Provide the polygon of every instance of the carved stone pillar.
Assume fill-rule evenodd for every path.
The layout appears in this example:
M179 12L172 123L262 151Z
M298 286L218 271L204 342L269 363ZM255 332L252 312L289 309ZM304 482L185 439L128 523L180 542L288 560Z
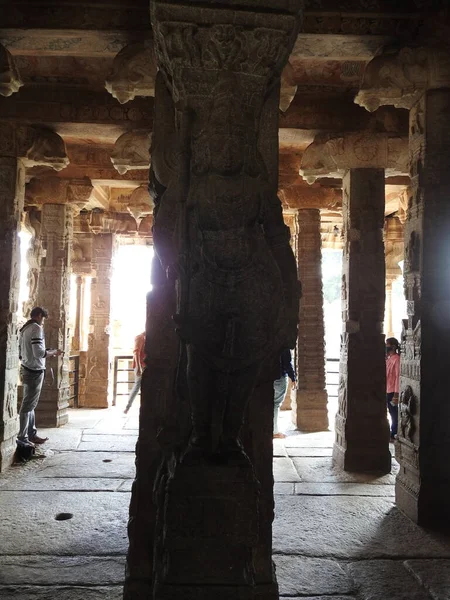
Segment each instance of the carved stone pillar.
M15 437L18 429L17 408L17 386L19 361L18 350L17 309L20 275L19 226L24 204L25 167L37 164L46 164L60 169L60 161L67 165L64 143L61 138L52 132L2 123L0 127L0 237L1 249L0 321L2 325L0 329L0 470L4 470L10 463L15 449ZM42 152L44 139L48 144L45 154ZM2 58L0 51L0 66Z
M76 288L76 303L75 318L74 331L73 336L71 342L71 351L77 353L80 351L81 324L82 312L82 306L84 295L84 279L82 276L78 275L75 282Z
M327 394L325 387L325 354L321 256L320 209L300 209L298 213L298 232L297 261L299 277L302 282L302 297L299 318L300 325L296 353L297 391L293 390L292 419L297 428L303 431L324 431L328 429Z
M404 281L407 304L408 322L401 357L401 366L398 440L396 444L396 457L401 465L396 481L396 501L399 508L420 525L450 529L450 425L449 404L446 400L450 386L450 326L448 304L450 289L449 243L450 207L448 200L450 188L449 152L450 140L448 125L450 117L450 67L447 48L415 47L379 55L369 63L356 101L370 110L384 103L410 109L409 152L411 184L405 228L405 252Z
M387 473L391 467L391 456L389 450L389 433L386 415L386 387L383 324L385 300L385 269L383 236L384 214L384 169L350 169L343 179L343 214L344 240L342 302L343 331L341 345L339 395L339 405L336 417L336 438L333 450L333 458L336 464L348 471L361 471Z
M108 408L108 398L110 367L110 325L111 295L110 291L111 279L111 266L113 254L114 242L114 234L97 234L92 237L93 251L92 263L94 274L91 284L90 330L88 344L86 383L86 389L84 403L84 407Z
M51 427L63 425L68 421L68 399L70 394L69 381L69 356L70 346L68 322L70 291L70 256L73 232L73 210L70 205L62 204L44 204L42 211L42 242L45 254L41 264L37 298L37 304L46 308L50 314L45 324L46 347L62 349L66 354L48 360L41 399L37 408L37 418L40 425Z
M277 117L279 101L279 78L297 34L299 2L282 2L284 13L278 13L280 2L262 1L263 12L228 8L236 5L229 0L213 7L209 4L151 2L153 28L159 71L156 81L154 129L152 143L151 191L155 202L154 238L157 255L147 325L148 367L144 374L136 477L130 510L130 547L127 564L126 598L152 597L159 600L180 597L246 599L260 597L268 600L278 597L271 556L271 523L273 516L272 438L274 365L282 347L294 347L298 306L295 263L277 195ZM240 431L245 413L248 426ZM178 333L173 330L174 312Z

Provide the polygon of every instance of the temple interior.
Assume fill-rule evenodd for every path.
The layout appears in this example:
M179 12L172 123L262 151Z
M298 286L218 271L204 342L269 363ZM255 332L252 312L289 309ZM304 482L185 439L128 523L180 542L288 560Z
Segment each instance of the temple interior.
M450 600L450 9L446 0L287 0L0 0L0 515L0 598L7 600L274 600L284 597L318 600ZM64 353L48 360L35 419L38 433L49 438L28 462L18 462L17 440L24 389L20 376L19 331L36 305L49 311L44 324L46 346ZM386 339L399 340L398 433L393 437L386 406ZM283 435L274 440L274 381L280 377L280 352L290 348L297 381L289 383L278 418ZM145 357L140 394L129 411L123 412L135 380L133 357L135 337L145 331Z

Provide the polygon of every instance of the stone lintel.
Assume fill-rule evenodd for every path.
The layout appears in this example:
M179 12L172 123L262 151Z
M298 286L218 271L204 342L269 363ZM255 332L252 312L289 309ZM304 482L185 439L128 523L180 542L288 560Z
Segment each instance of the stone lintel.
M93 187L90 179L86 177L77 180L71 179L64 179L53 176L44 178L33 178L26 186L25 201L28 206L42 206L46 204L70 204L75 210L82 210L88 202L93 191Z
M293 186L285 188L279 190L279 197L284 208L289 209L328 209L342 207L342 190L320 187Z
M408 173L408 138L388 133L377 133L370 131L361 132L319 136L305 151L302 158L300 169L300 173L308 183L313 183L319 178L323 176L341 179L349 169L372 168L385 169L388 175L403 175Z

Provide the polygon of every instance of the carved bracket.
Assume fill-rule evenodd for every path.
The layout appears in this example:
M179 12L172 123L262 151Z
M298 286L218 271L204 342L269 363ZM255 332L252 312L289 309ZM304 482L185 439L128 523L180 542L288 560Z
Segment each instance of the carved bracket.
M307 147L303 155L299 172L309 184L313 183L320 177L342 178L347 169L356 168L385 168L387 176L394 175L408 175L408 141L407 137L401 137L384 133L359 132L334 136L318 137L311 145Z
M116 140L111 156L111 161L118 172L122 175L130 170L149 169L150 161L150 155L149 150L151 142L151 133L146 130L136 130L125 133Z
M4 46L0 44L0 95L7 97L18 91L23 84L13 58L11 54Z
M84 208L88 202L93 191L93 187L89 178L84 178L80 180L67 180L54 176L42 178L34 178L26 185L25 200L27 206L41 206L45 204L70 204L77 213Z
M138 226L144 218L152 214L154 204L148 190L148 185L142 185L134 190L130 197L127 209L134 218Z
M155 90L155 80L157 69L152 42L148 41L131 44L125 47L118 53L113 62L113 70L105 82L105 86L108 92L122 104L134 99L137 96L154 96Z
M356 103L372 112L384 105L392 105L398 108L411 109L426 89L437 89L450 86L450 59L448 51L421 47L406 47L392 52L387 51L371 60L366 67L361 88L355 99Z

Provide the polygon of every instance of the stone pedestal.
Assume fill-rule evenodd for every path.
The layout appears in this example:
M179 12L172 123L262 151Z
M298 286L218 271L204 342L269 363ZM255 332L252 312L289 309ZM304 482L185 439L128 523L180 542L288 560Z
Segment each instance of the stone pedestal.
M401 465L396 484L396 501L399 508L420 525L450 529L450 406L447 393L450 388L450 315L449 308L450 286L450 206L449 202L450 184L449 156L450 152L449 122L450 118L450 93L448 89L430 91L424 94L410 112L410 158L412 194L409 200L408 219L405 228L405 285L407 297L408 323L406 338L401 357L401 381L399 430L395 456Z
M49 315L44 324L46 344L47 348L58 348L64 351L64 356L47 359L47 368L41 398L37 408L37 426L55 427L65 424L68 420L68 411L70 391L69 382L69 359L70 345L68 323L70 292L70 259L73 231L73 210L71 206L63 204L44 204L42 211L42 227L41 236L45 255L42 260L38 286L37 305L47 308Z
M296 355L297 390L292 393L293 398L292 407L292 420L296 427L303 431L328 431L327 396L325 385L325 350L321 260L320 211L316 209L300 209L297 216L298 224L297 260L299 276L302 282L302 295L299 318L300 323Z
M11 462L15 449L15 437L18 430L17 403L17 389L19 358L18 354L17 315L20 272L19 231L20 215L23 208L23 198L25 179L25 171L16 157L0 157L0 242L1 248L0 271L1 275L0 298L0 451L0 472L8 467Z
M91 282L90 331L88 341L88 351L86 373L86 388L84 400L84 406L94 408L108 408L109 375L111 371L110 358L110 320L111 300L110 296L111 270L114 242L114 234L98 234L93 236L93 251L92 266L95 274Z
M382 333L385 301L385 266L383 236L384 214L384 169L350 169L343 179L343 212L344 242L342 300L343 331L341 345L338 413L336 417L336 439L333 450L334 463L346 470L353 471L387 473L391 467L391 458L389 450L389 432L386 414L386 386L384 337Z

